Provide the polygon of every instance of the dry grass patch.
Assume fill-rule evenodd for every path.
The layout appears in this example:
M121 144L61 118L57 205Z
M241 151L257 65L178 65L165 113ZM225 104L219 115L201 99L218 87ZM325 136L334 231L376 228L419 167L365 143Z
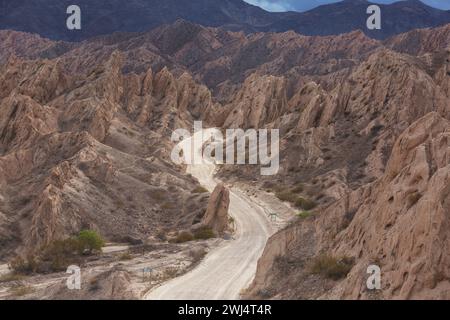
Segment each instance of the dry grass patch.
M16 281L20 281L25 279L25 275L20 274L13 272L11 273L5 274L1 276L0 277L0 283L4 283Z
M317 274L330 279L337 280L345 278L352 268L354 263L353 259L347 257L337 258L327 254L323 254L314 258L311 265L311 270L310 270L312 274Z
M214 232L211 228L205 227L204 227L197 229L194 233L194 238L198 240L205 240L213 238L217 237L216 236Z
M119 260L121 261L125 261L132 260L133 257L132 256L130 253L131 252L125 252L119 255Z
M292 191L279 191L281 192L276 192L276 197L282 201L294 203L297 199L297 195L296 194L291 192Z
M184 231L177 235L177 236L175 239L170 242L177 243L183 243L191 241L195 240L194 239L194 237L190 232Z
M313 214L313 213L309 211L301 211L303 212L299 212L297 215L298 217L302 219L306 219L314 215Z

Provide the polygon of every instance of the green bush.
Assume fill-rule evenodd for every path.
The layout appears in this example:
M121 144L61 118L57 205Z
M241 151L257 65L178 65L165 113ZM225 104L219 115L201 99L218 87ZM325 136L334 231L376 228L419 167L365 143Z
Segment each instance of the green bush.
M313 201L301 197L297 198L295 202L295 206L302 209L307 211L312 209L316 207L317 204Z
M194 238L200 240L204 240L209 239L217 237L216 236L214 232L211 228L206 227L202 227L194 232Z
M78 252L81 254L86 254L84 253L90 254L101 251L101 250L104 245L104 241L100 235L96 232L92 230L84 230L79 233L79 234L76 239L78 248Z
M347 257L344 257L339 259L330 255L324 254L314 258L312 264L311 269L311 273L320 275L334 280L338 280L344 278L349 273L353 266L353 260Z

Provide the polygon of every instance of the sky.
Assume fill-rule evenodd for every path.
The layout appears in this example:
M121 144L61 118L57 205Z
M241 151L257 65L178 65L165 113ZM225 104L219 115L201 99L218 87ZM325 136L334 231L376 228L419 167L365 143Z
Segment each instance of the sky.
M311 9L317 6L329 3L338 2L341 0L244 0L247 2L261 7L269 11L303 11ZM450 0L422 0L422 2L434 7L447 10L450 10ZM372 0L369 2L380 3L392 3L400 0Z

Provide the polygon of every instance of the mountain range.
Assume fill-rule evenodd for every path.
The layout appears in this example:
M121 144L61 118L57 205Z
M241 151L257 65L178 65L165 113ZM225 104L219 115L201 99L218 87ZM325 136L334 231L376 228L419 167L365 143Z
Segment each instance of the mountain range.
M450 12L430 7L417 0L402 1L389 5L380 5L382 12L382 29L370 31L366 28L367 8L371 3L365 0L345 0L341 2L321 6L306 12L289 12L281 13L269 12L240 0L194 0L190 1L176 0L134 0L124 1L118 0L76 1L82 12L82 30L69 31L66 27L66 8L74 2L67 0L45 0L41 1L23 0L12 1L0 0L0 29L9 29L34 33L52 39L59 40L78 41L101 35L117 32L143 32L164 24L169 24L179 19L187 20L204 26L219 27L234 31L257 32L281 32L292 30L305 35L331 35L354 31L360 29L373 38L382 39L417 28L436 27L450 22Z

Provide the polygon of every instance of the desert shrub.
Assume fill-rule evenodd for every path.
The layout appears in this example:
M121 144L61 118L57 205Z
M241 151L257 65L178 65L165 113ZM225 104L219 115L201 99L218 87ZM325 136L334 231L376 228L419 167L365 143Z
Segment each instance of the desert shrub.
M159 189L154 191L151 193L151 196L154 200L159 201L164 201L162 200L166 199L166 192L163 190Z
M421 199L422 195L417 191L414 192L408 195L407 201L408 203L408 208L410 208L417 204L417 202Z
M44 251L45 251L46 255L50 255L53 256L58 255L62 255L67 256L76 254L78 252L79 246L78 240L74 238L71 238L63 240L58 240L54 241L48 245Z
M301 211L303 212L299 212L297 215L299 218L304 219L311 217L313 214L312 212L308 211Z
M19 281L23 280L25 277L24 275L16 273L17 272L13 272L11 273L5 274L1 276L0 277L0 283L4 283L8 282Z
M166 268L163 273L163 279L170 279L176 277L178 273L178 269L175 267L168 267L170 268Z
M74 238L71 238L63 240L56 240L51 243L42 251L40 260L39 264L39 268L41 272L50 271L62 271L66 270L68 266L77 262L78 261L77 254L79 251L79 242Z
M100 279L97 277L93 277L93 278L89 280L89 291L94 292L99 290L100 288L101 290Z
M25 206L31 202L32 201L32 197L30 196L22 196L24 197L20 197L13 201L13 205L17 207L21 207Z
M189 232L186 231L179 233L174 242L177 243L183 243L188 242L194 240L194 236Z
M119 260L121 261L125 261L133 259L132 258L132 254L131 256L130 252L126 252L119 255Z
M82 254L91 254L95 252L100 252L104 243L103 239L94 231L86 230L81 232L77 237L54 241L42 248L33 255L29 255L25 257L19 256L10 261L9 266L14 273L22 275L26 275L38 272L43 273L65 271L69 265L80 263Z
M162 204L161 207L162 209L167 210L175 209L175 205L173 203L169 202L166 202Z
M295 201L295 206L302 209L307 211L312 209L316 207L316 203L314 201L310 200L300 197L298 197Z
M88 253L86 254L91 254L94 252L99 252L104 245L104 241L100 235L96 232L92 230L84 230L79 233L79 234L76 239L78 248L78 252L81 254Z
M378 124L380 125L377 125L373 126L371 130L371 134L374 136L378 134L384 127L385 126Z
M204 240L209 239L217 237L216 236L214 232L211 228L205 227L204 227L197 229L194 233L194 238L200 240Z
M270 181L265 181L262 186L263 188L267 189L271 189L275 187L277 185L274 182L269 180Z
M304 191L304 185L301 183L299 183L293 187L292 192L295 193L300 193Z
M208 193L209 191L205 188L201 186L197 186L196 188L191 191L191 193L195 194Z
M167 236L165 232L164 231L160 231L156 234L156 238L162 241L167 241Z
M189 253L189 254L191 258L192 258L194 263L196 263L203 259L206 254L206 253L205 249L201 248L202 249L192 250Z
M123 208L125 207L125 203L119 198L116 198L114 201L117 208Z
M38 268L38 263L37 258L31 255L25 256L27 257L18 256L9 262L9 267L14 273L28 275L36 272Z
M295 202L297 198L297 196L293 193L289 191L281 191L276 193L276 197L282 201L291 202Z
M320 275L334 280L338 280L344 278L349 273L353 266L353 260L347 257L340 258L340 259L327 254L323 254L313 259L311 267L311 273Z

